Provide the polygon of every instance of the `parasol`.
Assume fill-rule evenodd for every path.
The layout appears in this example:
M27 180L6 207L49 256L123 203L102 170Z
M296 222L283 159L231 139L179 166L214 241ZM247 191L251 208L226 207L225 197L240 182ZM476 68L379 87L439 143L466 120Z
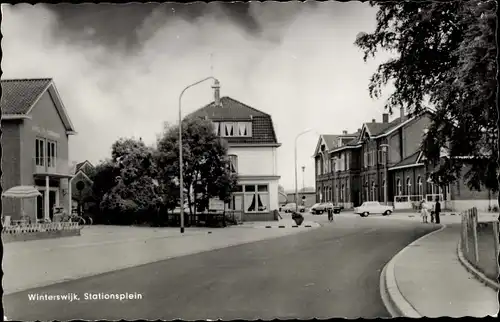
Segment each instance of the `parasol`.
M2 197L8 198L19 199L24 199L35 198L42 195L34 186L16 186L9 189L2 193ZM21 202L21 211L23 218L25 215L23 208L23 202ZM35 217L35 221L36 223L36 219Z

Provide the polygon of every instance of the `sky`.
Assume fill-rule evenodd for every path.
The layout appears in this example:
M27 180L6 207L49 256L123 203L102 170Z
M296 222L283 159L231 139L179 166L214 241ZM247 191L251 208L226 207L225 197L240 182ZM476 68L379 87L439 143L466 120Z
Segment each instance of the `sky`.
M388 88L381 100L371 99L367 90L370 77L387 55L364 63L362 51L353 44L359 32L374 31L376 9L365 3L354 2L338 2L279 2L169 4L87 5L59 4L55 5L37 4L2 5L2 78L53 78L60 95L78 134L70 137L70 161L88 160L95 164L110 156L111 144L121 137L138 137L153 145L165 122L178 123L178 96L185 86L212 75L220 80L222 96L229 96L271 115L279 142L283 144L278 150L278 171L281 178L280 183L286 190L294 188L294 144L296 135L307 129L312 130L298 139L299 186L315 186L313 154L320 134L337 134L345 130L353 132L372 119L381 120L385 100L390 93ZM213 94L210 81L189 89L183 96L183 116L213 101ZM302 178L302 165L306 169Z

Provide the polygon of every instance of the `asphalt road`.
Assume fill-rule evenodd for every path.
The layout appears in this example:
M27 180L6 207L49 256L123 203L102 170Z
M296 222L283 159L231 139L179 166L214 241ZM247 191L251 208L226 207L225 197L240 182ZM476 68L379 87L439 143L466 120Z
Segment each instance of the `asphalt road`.
M250 319L298 318L302 319L339 317L354 318L390 317L380 298L379 279L382 268L398 251L413 241L436 227L403 220L382 220L374 218L337 218L335 222L309 232L168 260L137 267L8 295L3 298L6 315L11 320L63 320L175 319L191 320L204 319ZM106 294L127 292L141 294L143 299L121 301L117 300L85 300L85 293ZM30 295L61 295L74 292L81 299L73 302L66 300L29 300Z

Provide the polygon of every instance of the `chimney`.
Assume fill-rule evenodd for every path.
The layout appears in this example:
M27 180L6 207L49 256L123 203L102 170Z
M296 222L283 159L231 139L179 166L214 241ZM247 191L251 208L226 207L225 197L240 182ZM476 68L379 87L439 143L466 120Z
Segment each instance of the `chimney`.
M360 133L361 133L362 129L361 131L361 128L358 128L357 132Z
M405 118L404 107L400 107L400 118L401 122L403 122Z
M375 123L377 121L374 119L372 119L372 123Z
M345 135L347 135L348 131L347 133L347 130L343 130L342 134Z
M214 90L214 102L216 106L220 106L220 85L218 80L216 80L215 79L214 84L212 87Z
M388 123L389 121L389 114L387 113L383 113L383 123Z

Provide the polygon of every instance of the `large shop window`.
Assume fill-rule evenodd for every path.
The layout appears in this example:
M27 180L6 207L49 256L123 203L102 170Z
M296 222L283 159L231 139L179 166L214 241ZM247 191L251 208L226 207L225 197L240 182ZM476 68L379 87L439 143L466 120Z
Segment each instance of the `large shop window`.
M269 212L269 192L267 183L262 185L244 185L244 206L245 212L249 213L264 212Z

